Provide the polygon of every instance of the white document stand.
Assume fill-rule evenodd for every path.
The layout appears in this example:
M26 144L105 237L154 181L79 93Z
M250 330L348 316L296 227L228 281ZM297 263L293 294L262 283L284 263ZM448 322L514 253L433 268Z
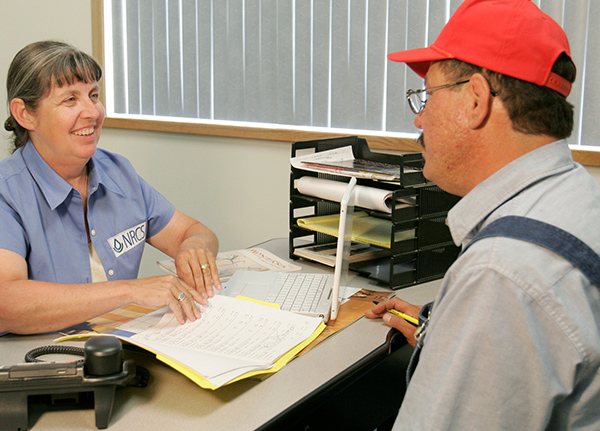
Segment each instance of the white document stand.
M342 198L340 205L340 214L336 255L335 267L332 297L332 306L330 316L330 320L335 320L338 314L340 305L340 288L347 286L349 279L348 275L351 244L351 238L353 223L355 193L357 181L356 177L352 177Z

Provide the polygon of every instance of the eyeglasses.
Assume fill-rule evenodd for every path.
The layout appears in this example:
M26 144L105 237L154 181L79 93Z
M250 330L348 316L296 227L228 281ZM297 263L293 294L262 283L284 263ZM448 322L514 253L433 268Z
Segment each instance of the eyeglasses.
M441 89L448 88L464 84L470 81L470 79L455 83L447 84L429 88L414 90L409 89L406 94L407 99L410 107L413 112L417 115L424 109L428 96L434 91ZM490 93L493 97L497 96L497 92L490 88Z
M409 89L406 94L407 99L410 107L413 112L418 115L424 108L428 97L432 92L440 89L453 87L467 83L470 80L465 80L455 83L447 84L429 88L414 90Z

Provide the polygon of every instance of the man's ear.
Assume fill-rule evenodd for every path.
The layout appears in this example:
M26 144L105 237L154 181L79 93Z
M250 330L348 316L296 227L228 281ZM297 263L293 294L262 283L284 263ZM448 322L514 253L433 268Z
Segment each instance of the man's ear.
M9 107L12 115L14 119L18 122L20 126L27 130L34 130L34 119L23 100L19 98L15 98L11 100Z
M474 130L483 126L490 114L492 98L490 85L485 77L481 73L476 73L470 78L469 87L473 102L468 117L470 128Z

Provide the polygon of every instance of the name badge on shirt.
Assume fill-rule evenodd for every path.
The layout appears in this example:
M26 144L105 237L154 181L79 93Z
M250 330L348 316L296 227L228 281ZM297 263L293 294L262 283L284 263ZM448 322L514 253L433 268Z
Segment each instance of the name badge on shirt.
M145 243L146 235L146 221L136 226L131 227L112 237L107 240L114 253L117 258L123 254L141 244Z

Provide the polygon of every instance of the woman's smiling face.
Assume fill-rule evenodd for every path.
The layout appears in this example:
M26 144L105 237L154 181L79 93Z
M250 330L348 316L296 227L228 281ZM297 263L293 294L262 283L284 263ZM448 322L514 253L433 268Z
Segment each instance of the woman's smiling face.
M56 164L73 163L77 164L81 163L85 164L95 152L100 137L100 133L105 114L104 108L99 99L99 87L97 82L88 82L77 81L63 86L52 85L50 92L40 100L37 109L33 112L29 112L31 120L29 131L30 138L38 151L50 166L56 169Z

